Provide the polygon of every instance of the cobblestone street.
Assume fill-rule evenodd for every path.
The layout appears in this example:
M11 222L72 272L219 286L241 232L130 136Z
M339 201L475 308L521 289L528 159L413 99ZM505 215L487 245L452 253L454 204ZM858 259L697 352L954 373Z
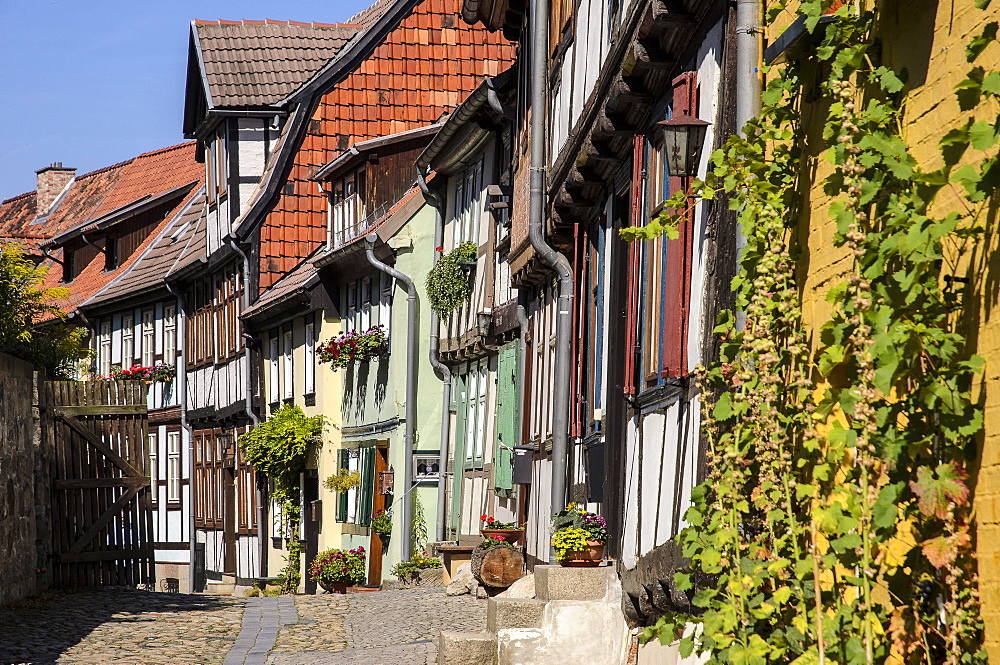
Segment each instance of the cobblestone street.
M436 639L440 630L483 630L487 603L468 596L446 597L441 589L419 589L340 595L299 596L291 597L247 599L204 595L166 594L117 589L108 589L64 595L48 595L14 606L0 608L0 665L66 663L93 665L100 663L156 664L177 663L263 665L331 664L372 665L424 665L436 662Z

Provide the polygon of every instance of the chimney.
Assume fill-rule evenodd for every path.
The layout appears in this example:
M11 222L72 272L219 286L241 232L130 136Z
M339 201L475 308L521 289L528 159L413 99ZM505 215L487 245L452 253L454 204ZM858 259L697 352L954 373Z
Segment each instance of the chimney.
M69 183L74 179L76 168L63 167L62 162L56 162L37 171L36 210L36 216L46 215L58 197Z

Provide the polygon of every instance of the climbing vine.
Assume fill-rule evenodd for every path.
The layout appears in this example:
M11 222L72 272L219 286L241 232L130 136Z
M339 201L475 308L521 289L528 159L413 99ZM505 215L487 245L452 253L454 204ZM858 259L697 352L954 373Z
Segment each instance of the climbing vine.
M280 504L283 516L283 535L286 542L287 564L282 574L282 592L295 593L301 579L300 560L303 549L298 536L298 528L300 516L300 475L305 468L309 444L320 444L325 417L321 415L307 417L300 407L286 404L273 413L269 419L239 437L239 445L244 458L256 471L274 483L273 499Z
M694 491L680 540L691 567L675 581L692 595L693 613L663 617L643 635L668 642L681 637L681 653L710 652L712 663L884 663L892 656L905 663L985 663L970 520L971 504L965 468L974 458L983 415L972 396L982 363L965 340L963 307L976 308L976 293L961 288L973 275L974 246L995 207L1000 165L996 153L1000 75L975 64L997 35L996 21L970 42L966 54L972 69L956 89L959 105L972 119L941 137L938 167L930 171L917 162L903 132L906 77L880 61L878 2L839 7L835 21L819 27L832 2L819 0L798 5L818 43L814 58L770 70L760 115L712 156L712 170L691 188L701 200L729 193L747 241L734 287L743 321L727 312L714 332L723 338L719 362L699 372L706 400L704 419L710 477ZM829 199L842 280L826 292L830 317L819 330L805 326L801 297L818 271L809 261L833 261L800 253L810 237L803 195L815 182ZM626 239L645 239L669 231L671 221L660 219L654 225L627 230ZM824 119L820 151L807 138L807 125L818 116ZM675 211L693 205L684 191L671 198Z

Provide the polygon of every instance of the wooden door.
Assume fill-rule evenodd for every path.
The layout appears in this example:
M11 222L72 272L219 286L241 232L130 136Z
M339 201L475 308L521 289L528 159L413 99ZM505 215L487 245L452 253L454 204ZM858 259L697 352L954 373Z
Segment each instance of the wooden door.
M518 428L519 420L518 388L519 378L519 341L514 341L500 349L498 361L497 384L497 414L496 443L494 457L494 487L501 496L512 496L513 484L513 448L519 444Z
M382 579L382 564L384 552L388 545L391 536L384 539L372 530L370 537L368 586L380 586ZM388 470L388 447L377 446L375 450L372 484L373 490L371 515L375 515L380 511L385 509L386 496L380 492L379 474Z
M65 587L131 586L154 583L154 561L147 433L146 384L135 381L46 381L38 388L42 415L51 433L54 448L52 530L53 572L55 584Z

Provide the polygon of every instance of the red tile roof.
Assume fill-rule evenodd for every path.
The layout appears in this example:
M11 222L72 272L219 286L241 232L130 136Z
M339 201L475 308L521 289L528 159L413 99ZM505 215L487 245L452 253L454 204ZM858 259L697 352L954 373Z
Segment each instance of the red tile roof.
M458 18L462 0L422 0L359 65L324 94L312 114L309 131L299 145L286 181L293 187L282 189L260 230L260 291L264 291L326 240L326 199L309 179L317 169L357 142L429 125L460 103L484 78L494 76L514 62L514 45L478 26L470 26ZM381 15L391 3L380 0L370 10Z
M0 202L0 241L33 236L30 246L36 246L45 240L77 227L85 225L100 217L145 197L156 197L186 185L192 188L178 192L178 197L165 202L164 217L129 256L114 270L105 272L103 256L99 254L84 267L67 286L70 292L69 300L59 304L66 311L72 311L123 272L129 269L198 189L204 178L204 165L195 161L195 142L189 142L143 154L130 160L78 176L47 217L36 218L34 206L35 192L31 192ZM46 286L61 286L62 271L54 261L47 260L42 263L50 269ZM61 258L61 248L52 253L57 258Z

